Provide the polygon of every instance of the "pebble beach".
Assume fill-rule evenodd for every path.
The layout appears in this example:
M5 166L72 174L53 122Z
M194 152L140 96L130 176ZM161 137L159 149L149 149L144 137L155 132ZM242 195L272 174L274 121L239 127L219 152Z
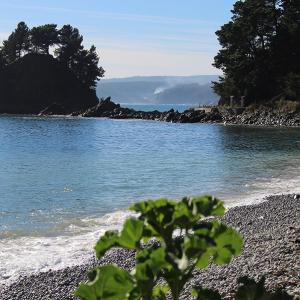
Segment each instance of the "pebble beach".
M221 267L212 265L207 269L195 272L194 280L188 284L182 292L182 299L190 299L189 293L191 286L196 285L218 289L224 299L231 299L233 294L237 287L237 279L242 276L249 276L258 280L261 276L266 276L266 287L270 290L281 288L293 295L300 297L300 195L293 194L289 195L270 196L261 203L253 205L235 207L228 210L222 221L238 229L244 237L245 245L241 255L233 260L229 265ZM76 299L73 295L74 290L80 282L85 281L87 271L97 264L109 264L113 263L130 270L134 265L134 252L120 249L113 249L99 262L93 259L87 264L56 271L50 271L22 277L9 286L0 288L0 300L7 300L39 299L48 300Z

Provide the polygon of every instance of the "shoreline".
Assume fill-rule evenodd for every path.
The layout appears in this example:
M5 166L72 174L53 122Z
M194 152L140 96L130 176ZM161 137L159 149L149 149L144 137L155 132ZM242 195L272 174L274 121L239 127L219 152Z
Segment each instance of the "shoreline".
M282 288L295 295L300 296L300 263L297 254L300 250L300 198L294 194L269 196L261 203L229 208L222 220L226 223L238 228L245 238L245 247L241 255L237 257L227 266L221 267L211 266L207 269L196 272L192 284L202 284L206 287L217 287L223 296L230 295L236 287L236 278L247 274L256 279L261 275L266 275L266 285L269 289ZM0 300L17 299L49 299L53 300L64 299L75 299L72 295L72 291L82 281L86 279L86 271L90 270L96 263L96 259L91 259L87 264L70 267L56 271L49 271L23 277L6 287L0 287ZM113 249L99 262L102 264L115 263L124 268L131 269L134 265L134 252L120 249ZM186 292L189 288L188 285L183 293L182 299L188 299Z
M300 111L298 110L287 112L273 109L269 107L261 107L252 111L248 107L231 108L227 108L219 106L212 107L207 110L199 108L191 108L182 112L172 109L163 112L158 110L150 111L141 111L130 108L124 107L111 101L110 97L103 99L96 105L85 110L67 113L62 105L54 103L36 114L31 114L31 116L45 117L54 116L63 116L89 118L127 119L149 120L173 123L192 123L233 125L284 128L282 127L293 128L300 127ZM1 115L10 115L4 113Z

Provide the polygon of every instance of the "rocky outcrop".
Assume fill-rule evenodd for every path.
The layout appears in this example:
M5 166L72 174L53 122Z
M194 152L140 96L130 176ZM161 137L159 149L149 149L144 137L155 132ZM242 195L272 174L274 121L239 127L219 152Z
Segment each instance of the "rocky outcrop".
M72 115L81 115L84 117L103 117L115 119L135 119L154 120L178 123L221 123L247 125L272 126L300 126L300 112L282 112L263 107L253 111L243 108L237 108L233 109L229 108L215 107L209 111L190 109L181 113L172 109L165 112L154 111L146 112L122 107L118 104L113 103L110 98L103 99L95 106L82 113L77 112Z
M204 111L186 110L185 112L181 113L172 109L168 111L164 112L160 112L156 110L147 112L145 111L135 111L137 110L122 107L118 104L113 103L110 98L106 98L101 100L97 105L89 109L80 115L84 117L103 117L115 119L137 119L154 120L170 122L188 123L209 122L222 122L222 117L218 110L219 109L214 109L209 113L205 113ZM72 115L79 115L76 113Z
M75 111L85 110L96 105L99 101L94 90L81 83L73 73L66 67L55 59L50 55L34 54L28 54L16 62L9 65L2 70L0 78L0 113L23 114L44 114L48 115L55 114L69 114Z

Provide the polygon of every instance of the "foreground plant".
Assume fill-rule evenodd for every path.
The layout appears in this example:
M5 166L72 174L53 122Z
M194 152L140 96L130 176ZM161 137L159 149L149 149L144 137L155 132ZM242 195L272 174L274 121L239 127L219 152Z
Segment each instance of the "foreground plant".
M130 272L113 265L98 267L89 273L89 283L81 284L75 294L84 300L119 300L128 299L132 300L139 299L166 299L167 293L171 299L178 300L185 284L193 277L193 270L206 268L211 262L220 265L229 263L233 257L240 253L242 246L242 236L232 228L227 226L216 220L201 220L210 216L222 216L225 210L222 201L209 196L198 197L184 198L180 201L171 201L166 199L152 200L135 204L130 209L139 214L139 218L131 218L126 221L121 232L115 231L108 231L100 238L95 247L97 258L102 258L107 251L113 247L118 247L136 250L136 267ZM206 297L207 291L203 289L203 298L201 294L201 289L197 288L197 299L214 299Z

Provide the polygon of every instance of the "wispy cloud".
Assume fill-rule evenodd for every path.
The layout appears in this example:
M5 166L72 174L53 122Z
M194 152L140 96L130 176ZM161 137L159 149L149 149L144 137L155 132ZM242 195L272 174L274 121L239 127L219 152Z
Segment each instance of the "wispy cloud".
M74 8L57 7L38 5L24 5L22 6L11 3L6 3L5 5L7 8L27 10L48 11L59 13L70 13L92 17L123 21L142 22L146 23L167 24L171 24L202 25L216 25L216 23L197 19L185 18L178 18L155 15L131 14L122 13L100 12L91 10L73 9Z

